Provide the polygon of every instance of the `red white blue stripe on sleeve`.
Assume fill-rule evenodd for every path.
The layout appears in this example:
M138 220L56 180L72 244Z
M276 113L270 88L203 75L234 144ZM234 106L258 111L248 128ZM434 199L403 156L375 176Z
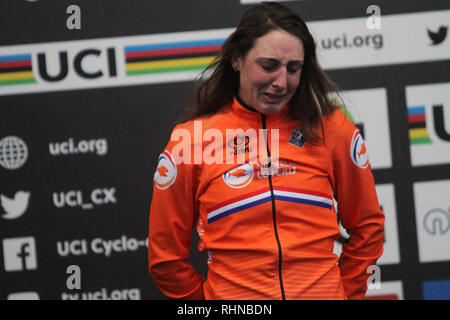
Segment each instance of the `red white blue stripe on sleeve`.
M271 201L271 193L269 188L267 187L226 201L218 204L208 209L208 224L227 216L267 202ZM309 190L287 187L280 187L274 186L273 190L275 200L317 206L329 209L331 209L333 205L333 201L331 196L326 194Z

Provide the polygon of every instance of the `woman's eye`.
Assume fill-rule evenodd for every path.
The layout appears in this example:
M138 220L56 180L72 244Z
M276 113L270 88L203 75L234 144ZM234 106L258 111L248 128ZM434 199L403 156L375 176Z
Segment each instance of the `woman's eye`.
M274 71L276 69L277 65L273 64L269 64L265 65L261 65L262 68L266 71Z
M295 73L299 71L302 67L302 64L298 64L290 66L288 64L287 71L290 73Z
M270 60L268 61L262 61L259 63L262 69L267 72L273 72L277 70L281 65L279 62ZM303 63L296 61L295 62L291 62L287 64L286 68L287 72L293 74L297 72L302 69Z

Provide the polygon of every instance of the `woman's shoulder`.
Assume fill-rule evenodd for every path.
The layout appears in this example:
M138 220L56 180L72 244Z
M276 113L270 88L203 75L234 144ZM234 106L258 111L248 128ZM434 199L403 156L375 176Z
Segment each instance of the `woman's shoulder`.
M330 114L326 115L323 119L324 127L325 131L329 131L331 132L343 127L349 123L350 121L348 117L346 115L346 110L342 108L337 107L337 108L333 110Z
M344 108L336 108L333 112L328 115L324 117L324 131L326 139L331 140L338 141L342 141L342 139L351 139L354 133L357 129L350 119L348 111Z
M230 106L226 106L221 109L215 113L211 114L202 115L181 123L178 123L174 128L174 130L179 129L183 129L187 130L191 133L194 133L194 130L198 130L201 126L202 129L207 129L216 127L221 120L225 119L231 110Z

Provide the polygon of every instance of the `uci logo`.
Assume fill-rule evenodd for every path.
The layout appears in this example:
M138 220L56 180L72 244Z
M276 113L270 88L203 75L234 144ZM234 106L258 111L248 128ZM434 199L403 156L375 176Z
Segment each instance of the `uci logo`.
M223 174L223 179L226 184L231 187L237 189L246 187L252 180L254 176L254 167L250 164L243 164Z
M426 108L425 104L420 106L414 106L408 108L408 114L409 130L410 142L412 145L417 144L425 144L432 143L428 130L429 130L430 125L427 121L427 115ZM450 142L450 134L445 127L446 123L444 113L444 108L443 104L436 104L432 106L432 112L428 114L428 115L432 115L433 121L432 119L433 125L430 126L433 127L438 138L446 142Z
M109 48L99 49L93 48L89 48L76 52L64 50L65 51L59 51L58 54L45 52L37 53L38 72L41 79L48 82L55 82L62 81L70 75L70 70L74 70L75 74L84 79L94 79L103 77L107 71L108 77L116 77L117 74L115 48ZM53 65L53 61L56 61L55 65Z

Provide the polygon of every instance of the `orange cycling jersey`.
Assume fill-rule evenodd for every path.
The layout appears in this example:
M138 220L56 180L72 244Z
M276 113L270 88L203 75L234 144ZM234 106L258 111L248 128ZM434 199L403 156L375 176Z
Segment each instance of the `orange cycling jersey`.
M149 270L159 289L168 297L192 299L362 299L367 289L368 266L374 265L383 252L384 216L380 209L370 165L363 140L358 130L339 109L324 118L324 139L312 144L302 138L300 121L290 119L286 107L277 114L267 116L250 109L235 99L215 115L204 116L175 127L168 145L160 156L155 174L149 226ZM206 281L188 262L194 227L201 238L198 247L208 253L208 272ZM343 247L340 257L333 253L334 243L340 235L336 211L351 238ZM230 138L226 131L231 129L238 133ZM245 161L236 161L239 156L245 156ZM274 160L275 145L278 159ZM259 145L251 142L260 139Z

